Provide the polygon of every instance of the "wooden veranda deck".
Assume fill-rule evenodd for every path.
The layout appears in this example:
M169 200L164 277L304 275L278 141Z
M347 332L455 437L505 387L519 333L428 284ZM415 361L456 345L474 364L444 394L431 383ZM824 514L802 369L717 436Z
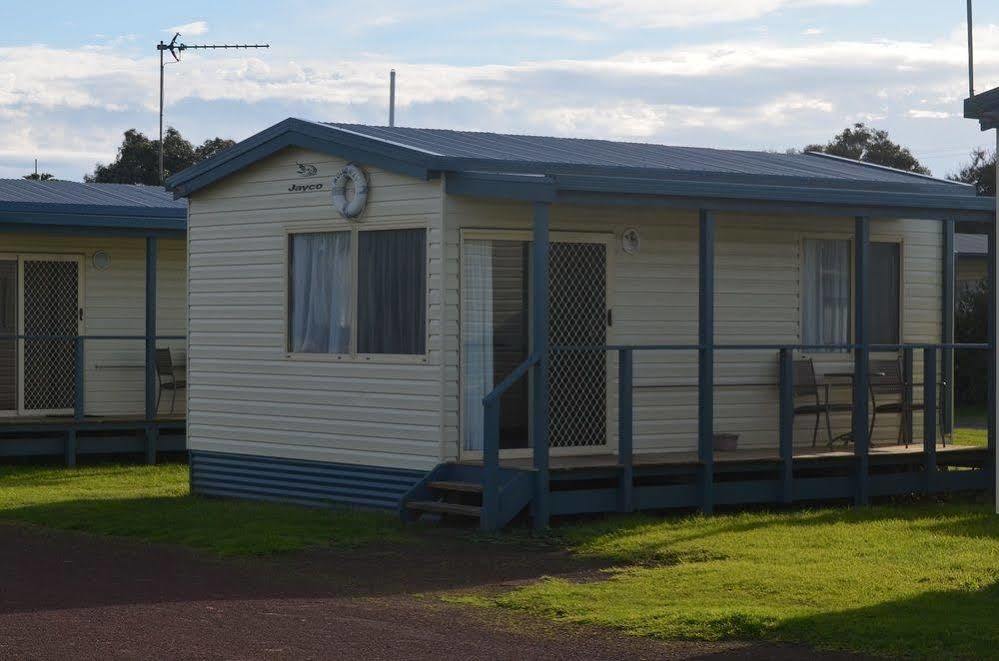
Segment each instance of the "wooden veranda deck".
M0 417L0 457L37 456L63 456L67 465L74 465L79 454L144 454L147 462L155 462L158 453L184 451L186 447L186 419L183 413L165 413L148 420L142 415L85 416L79 419L71 415L27 416Z

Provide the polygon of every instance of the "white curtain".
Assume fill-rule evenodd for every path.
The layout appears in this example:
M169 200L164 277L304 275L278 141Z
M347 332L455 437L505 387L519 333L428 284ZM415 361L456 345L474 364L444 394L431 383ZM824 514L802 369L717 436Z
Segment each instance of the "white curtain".
M290 338L291 352L324 353L349 353L351 334L350 314L351 306L351 236L349 232L296 233L291 237L290 300L291 309Z
M468 240L464 246L462 293L463 424L465 438L464 447L468 450L483 450L483 411L482 399L494 388L493 337L493 294L492 245L490 241L480 240Z
M802 343L807 344L847 344L849 340L850 306L850 243L846 240L829 240L805 239L802 284Z

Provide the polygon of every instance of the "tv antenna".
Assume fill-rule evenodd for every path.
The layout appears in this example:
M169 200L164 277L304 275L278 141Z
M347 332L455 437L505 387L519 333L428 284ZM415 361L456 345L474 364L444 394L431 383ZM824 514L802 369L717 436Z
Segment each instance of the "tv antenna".
M156 46L159 56L160 81L159 89L159 175L161 183L165 182L164 170L163 118L164 114L164 74L165 68L164 53L169 52L176 62L180 62L182 53L187 50L247 49L256 49L269 48L269 44L204 44L190 45L177 42L180 35L178 31L168 44L162 41Z

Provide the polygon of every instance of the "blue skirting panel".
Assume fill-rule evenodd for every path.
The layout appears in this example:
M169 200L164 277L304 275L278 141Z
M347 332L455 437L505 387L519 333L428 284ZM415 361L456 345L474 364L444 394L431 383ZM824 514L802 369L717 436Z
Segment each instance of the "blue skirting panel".
M191 480L192 491L199 495L243 498L284 502L313 506L343 505L387 509L397 509L402 496L424 476L426 472L373 466L332 463L192 450L190 454Z

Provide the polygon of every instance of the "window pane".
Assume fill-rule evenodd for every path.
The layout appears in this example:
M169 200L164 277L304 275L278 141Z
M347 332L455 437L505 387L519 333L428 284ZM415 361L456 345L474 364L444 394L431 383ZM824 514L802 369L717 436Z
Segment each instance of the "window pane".
M870 344L898 344L900 324L900 245L896 243L871 243L870 248Z
M373 354L425 354L426 316L426 248L425 229L360 231L358 241L358 353Z
M349 232L296 233L290 237L289 273L289 349L293 352L346 354L350 352L351 324L351 236Z
M804 244L802 287L802 343L807 344L847 344L849 340L850 306L850 243L846 240L823 240L805 239Z

